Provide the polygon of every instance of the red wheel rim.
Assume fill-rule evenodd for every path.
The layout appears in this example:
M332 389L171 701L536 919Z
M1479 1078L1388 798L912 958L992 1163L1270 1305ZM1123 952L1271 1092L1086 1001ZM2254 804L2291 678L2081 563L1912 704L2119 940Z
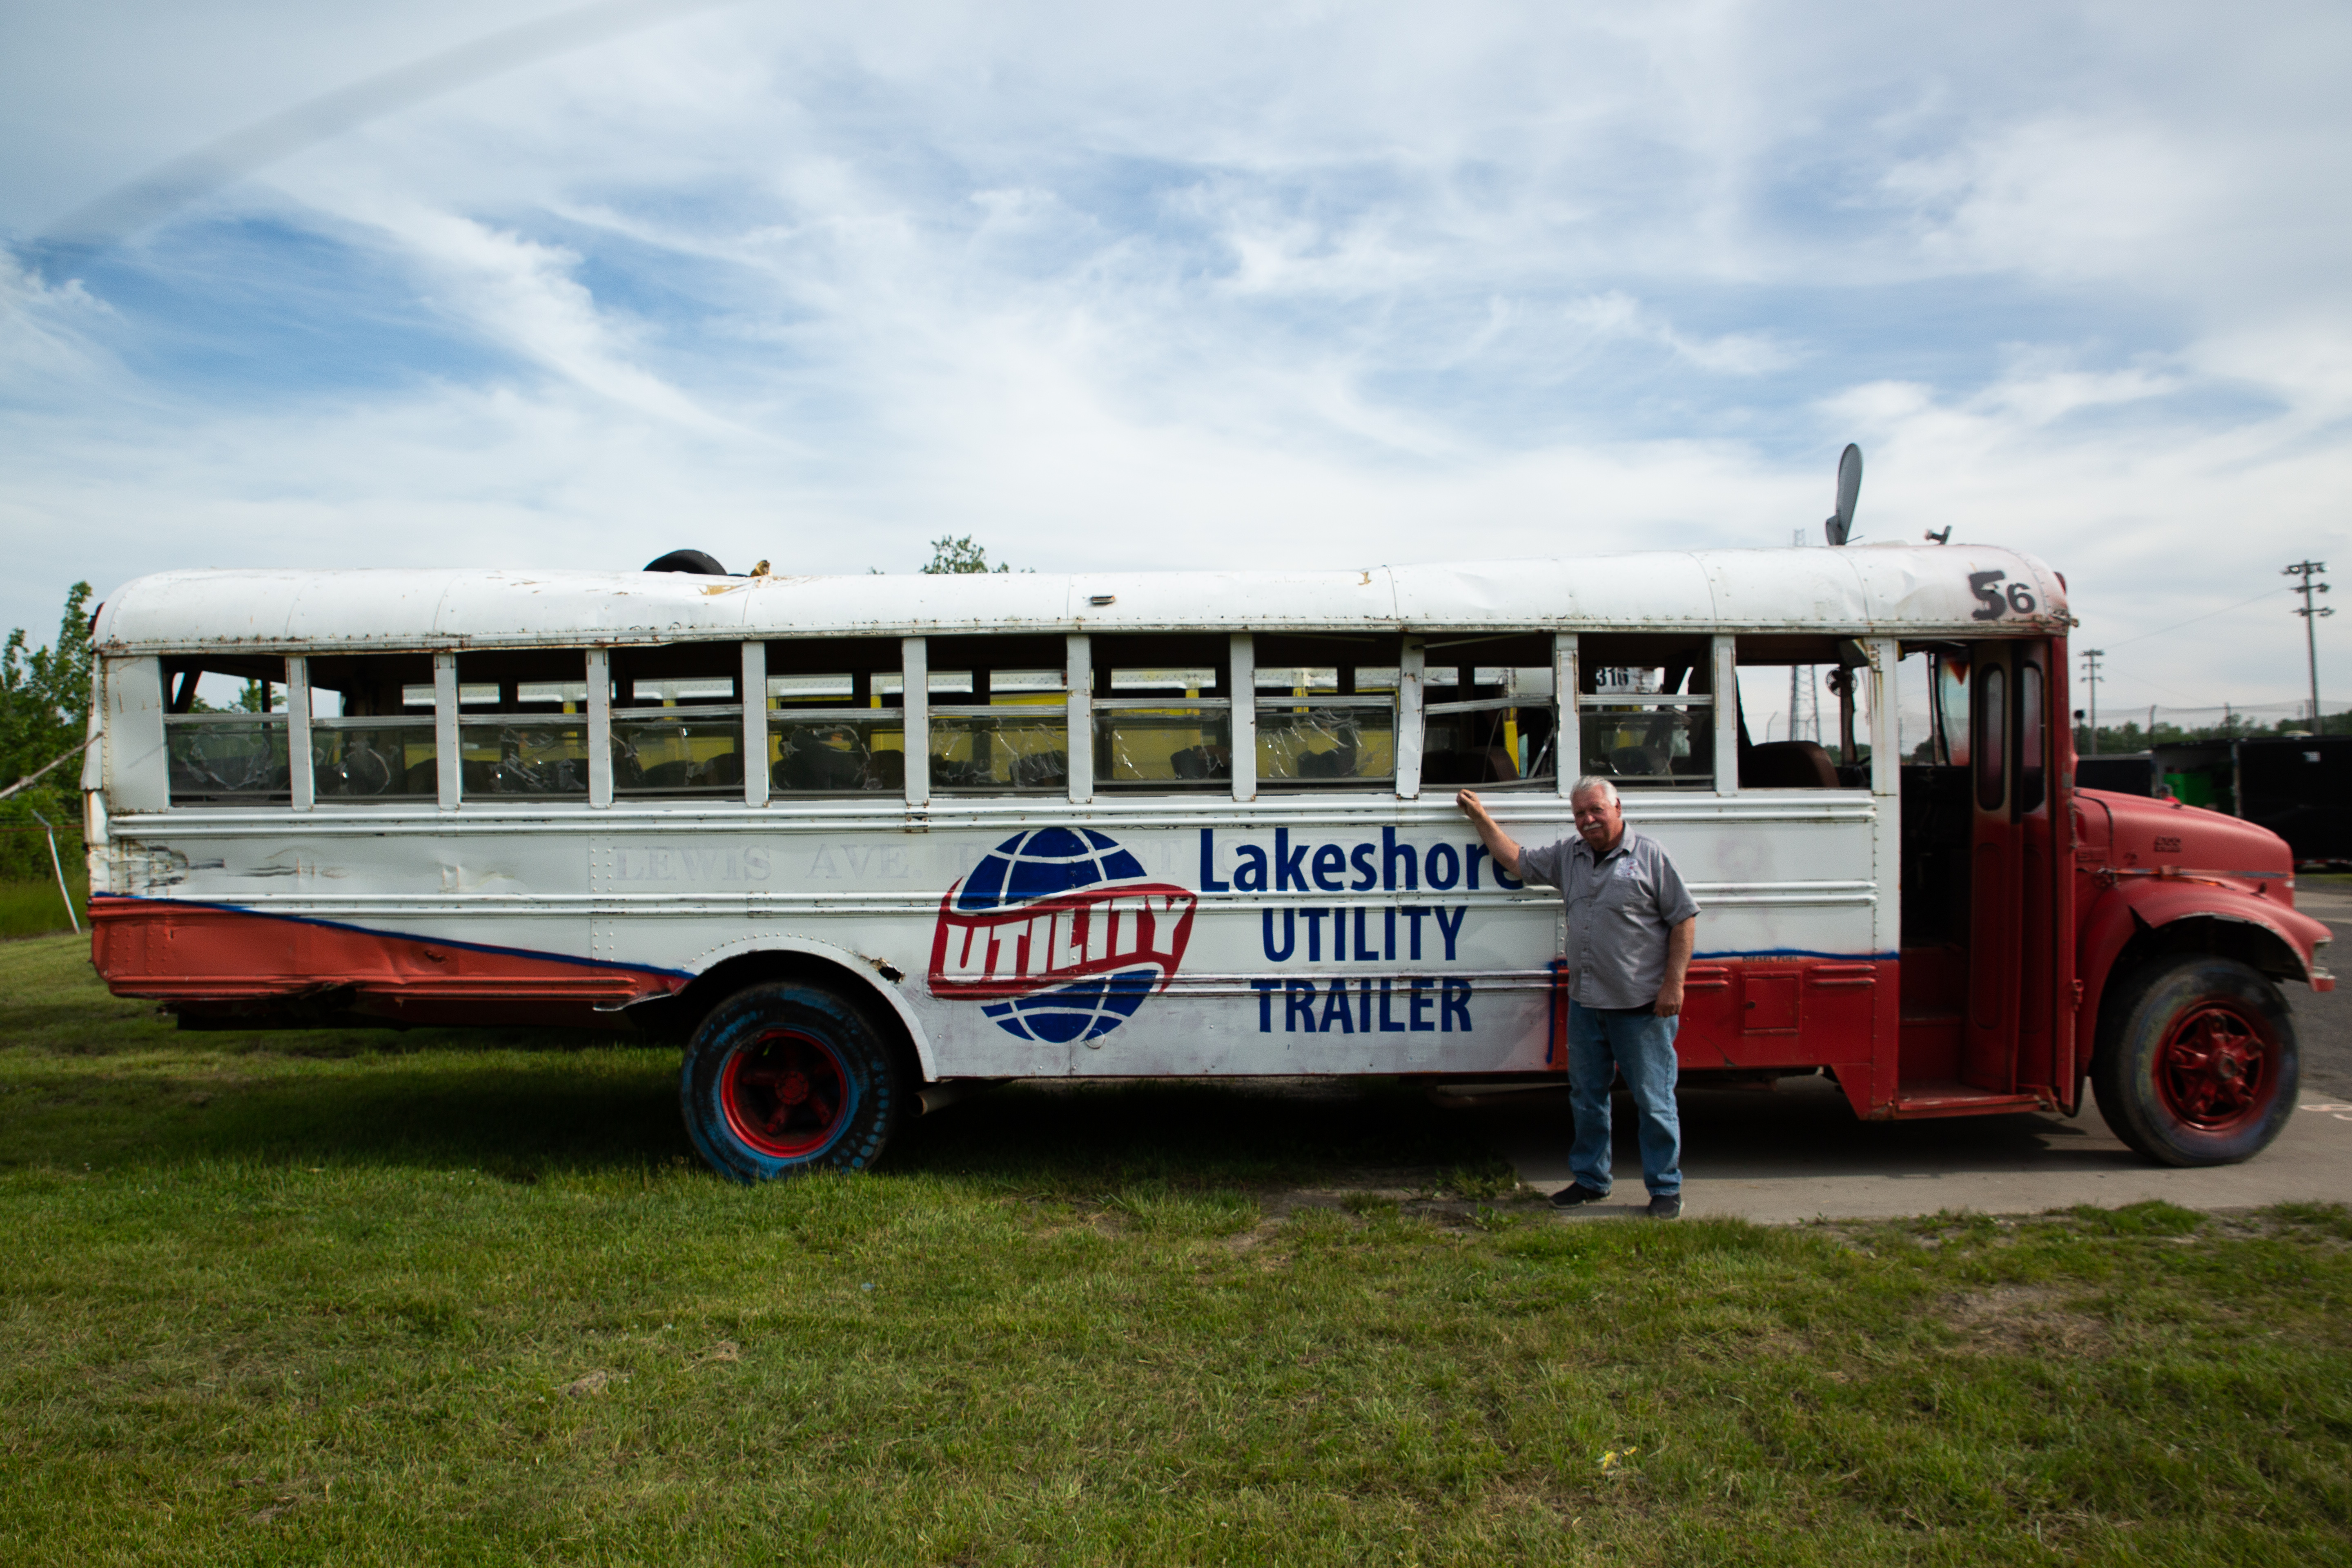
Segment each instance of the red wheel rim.
M818 1152L835 1137L846 1115L849 1097L847 1079L838 1058L826 1044L795 1031L772 1031L729 1057L722 1074L719 1095L730 1131L746 1145L771 1157L797 1158Z
M2174 1022L2159 1048L2155 1067L2156 1083L2167 1110L2183 1123L2208 1133L2233 1132L2258 1120L2269 1108L2279 1068L2277 1044L2267 1021L2231 1001L2210 1001L2195 1005Z

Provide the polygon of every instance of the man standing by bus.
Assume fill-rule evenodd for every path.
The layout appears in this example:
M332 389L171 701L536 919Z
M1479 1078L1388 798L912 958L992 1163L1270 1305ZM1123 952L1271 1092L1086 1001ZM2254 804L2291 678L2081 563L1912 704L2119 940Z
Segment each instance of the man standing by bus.
M1566 908L1569 984L1568 1054L1573 1119L1570 1185L1551 1196L1552 1205L1564 1209L1605 1199L1612 1187L1611 1089L1615 1072L1622 1068L1639 1115L1639 1138L1650 1217L1674 1220L1682 1211L1675 1038L1699 908L1661 845L1624 826L1621 801L1611 781L1591 775L1578 780L1570 797L1577 837L1525 851L1496 825L1475 792L1465 788L1456 796L1496 865L1520 879L1558 888Z

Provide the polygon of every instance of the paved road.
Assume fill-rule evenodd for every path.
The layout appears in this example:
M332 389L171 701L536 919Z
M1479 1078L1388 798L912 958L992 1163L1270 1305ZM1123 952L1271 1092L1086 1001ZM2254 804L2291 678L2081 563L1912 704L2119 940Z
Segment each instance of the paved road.
M1819 1217L1874 1218L1926 1215L1947 1209L2024 1214L2086 1203L2108 1207L2156 1197L2200 1210L2246 1207L2291 1201L2352 1202L2352 988L2322 994L2288 987L2303 1056L2302 1103L2277 1143L2242 1165L2179 1171L2151 1165L2115 1139L2089 1098L2077 1119L2040 1113L1896 1123L1862 1123L1826 1079L1786 1080L1773 1091L1685 1090L1686 1213L1789 1224ZM1478 1113L1527 1185L1549 1192L1568 1184L1569 1108L1564 1089L1496 1097ZM1617 1112L1616 1193L1627 1201L1574 1212L1593 1218L1633 1216L1644 1197L1630 1110L1621 1095ZM2298 907L2352 936L2352 893L2332 889L2299 891ZM2331 964L2352 979L2352 940Z
M2234 1166L2184 1170L2152 1165L2116 1140L2090 1101L2076 1119L2042 1113L1889 1123L1861 1122L1832 1083L1817 1079L1787 1080L1774 1091L1687 1090L1682 1095L1686 1215L1735 1215L1766 1223L1796 1223L1816 1218L1889 1218L1958 1210L2020 1215L2083 1204L2109 1207L2156 1198L2206 1211L2295 1201L2352 1203L2352 1100L2307 1094L2276 1143L2252 1161ZM1517 1095L1474 1113L1488 1121L1495 1143L1528 1187L1549 1192L1568 1184L1569 1108L1564 1089ZM1616 1202L1572 1213L1596 1218L1633 1216L1645 1200L1629 1107L1621 1095L1616 1118Z
M2318 1093L2338 1100L2352 1100L2352 988L2317 995L2299 985L2286 988L2294 1013L2303 1061L2303 1081L2305 1094ZM2323 955L2322 963L2352 984L2352 893L2332 888L2325 889L2298 889L2295 904L2300 910L2328 921L2336 933L2336 943Z

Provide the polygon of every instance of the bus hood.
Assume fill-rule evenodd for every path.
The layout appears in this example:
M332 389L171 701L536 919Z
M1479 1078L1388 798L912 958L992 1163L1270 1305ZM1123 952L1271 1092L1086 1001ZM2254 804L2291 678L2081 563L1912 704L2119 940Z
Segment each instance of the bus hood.
M2103 808L2108 821L2105 864L2116 873L2184 877L2220 881L2290 904L2294 856L2284 839L2267 829L2213 810L2173 801L2085 789L2076 795L2084 805Z

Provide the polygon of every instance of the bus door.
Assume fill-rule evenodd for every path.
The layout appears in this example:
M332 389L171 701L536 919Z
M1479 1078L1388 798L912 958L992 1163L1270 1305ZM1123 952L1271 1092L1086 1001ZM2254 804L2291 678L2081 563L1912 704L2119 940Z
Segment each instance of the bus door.
M2056 716L2064 712L2063 642L2037 640L1977 645L1971 672L1969 782L1971 813L1969 988L1959 1077L1969 1086L1995 1093L2046 1092L2071 1107L2074 1086L2069 1007L2062 1016L2060 1003L2072 980L2071 925L2062 906L2067 887L2060 866L2067 805L2063 761L2068 740Z

